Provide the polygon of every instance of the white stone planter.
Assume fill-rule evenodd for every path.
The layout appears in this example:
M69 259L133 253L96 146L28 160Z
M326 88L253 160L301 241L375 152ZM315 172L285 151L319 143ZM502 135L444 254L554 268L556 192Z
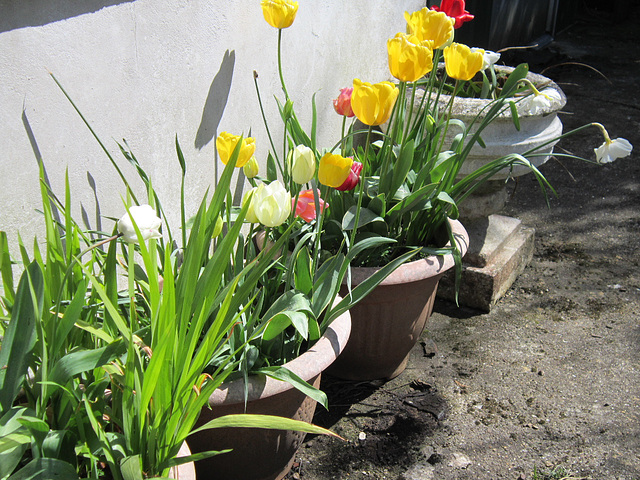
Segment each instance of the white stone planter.
M508 154L515 153L521 154L546 143L562 134L562 123L558 117L558 113L566 103L566 97L558 85L546 77L530 72L527 77L532 83L554 89L559 95L560 100L554 101L541 114L533 115L523 110L517 102L520 124L520 131L515 128L509 106L492 123L483 130L481 137L486 146L474 145L461 170L461 175L468 175L490 161ZM467 126L471 124L478 114L489 104L491 100L457 97L452 108L452 117L462 121ZM519 176L530 172L529 168L517 165L513 170L505 169L494 176L493 180L504 180L509 177ZM538 167L547 161L557 140L537 152L545 155L529 157L529 160ZM461 130L452 124L444 144L449 146L455 137ZM499 73L511 73L513 67L496 67ZM450 96L442 95L439 102L444 107L450 100ZM475 124L470 130L469 139L476 130ZM481 121L476 121L477 126Z

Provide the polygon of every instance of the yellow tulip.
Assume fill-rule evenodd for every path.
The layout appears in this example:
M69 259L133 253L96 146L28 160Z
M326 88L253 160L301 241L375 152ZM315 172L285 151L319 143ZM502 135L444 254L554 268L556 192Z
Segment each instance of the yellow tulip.
M291 26L296 16L298 8L298 2L294 2L289 0L260 0L264 18L268 23L275 28L282 29Z
M216 146L218 154L222 163L226 165L231 157L237 144L241 137L227 132L223 132L216 138ZM248 162L255 152L255 140L251 136L243 139L242 143L235 167L239 168L244 166Z
M468 46L458 43L454 43L447 47L443 51L446 71L448 76L455 79L465 81L470 80L482 69L484 60L484 50L480 50L472 51Z
M404 16L407 23L407 32L416 36L421 41L430 40L434 42L432 48L436 49L444 46L453 40L455 19L447 16L444 12L437 12L426 8L412 13L405 12Z
M386 81L373 84L356 79L353 80L353 91L351 99L351 103L353 111L358 119L363 123L370 126L379 125L385 123L389 119L399 92L398 88L393 83Z
M389 67L392 75L399 80L403 82L414 82L422 77L432 70L433 66L433 52L431 48L432 42L428 41L420 42L416 36L402 33L399 33L395 36L387 41L388 57Z
M351 170L351 166L353 162L352 158L348 157L343 157L338 154L327 153L320 159L318 174L318 181L322 184L334 188L341 186L349 176Z

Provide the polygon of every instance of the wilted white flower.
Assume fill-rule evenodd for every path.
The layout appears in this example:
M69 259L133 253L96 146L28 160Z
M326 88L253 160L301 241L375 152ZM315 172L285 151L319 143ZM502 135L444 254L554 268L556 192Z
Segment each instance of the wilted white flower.
M536 115L544 113L548 109L555 103L558 103L562 100L560 95L554 88L548 88L538 92L536 91L522 100L519 105L519 109L521 113L526 113L532 115Z
M156 216L155 210L149 205L142 205L138 206L133 206L129 208L129 212L122 216L118 222L117 227L124 240L129 243L138 243L138 237L135 230L134 222L140 231L142 239L146 241L152 238L161 238L162 236L159 229L163 221Z
M472 52L481 51L483 52L483 62L482 71L494 65L499 59L501 55L499 53L488 50L481 49L481 48L474 47L470 49Z
M629 141L623 138L618 138L611 140L607 138L602 145L594 150L598 164L608 163L612 162L618 158L622 158L630 155L633 147Z

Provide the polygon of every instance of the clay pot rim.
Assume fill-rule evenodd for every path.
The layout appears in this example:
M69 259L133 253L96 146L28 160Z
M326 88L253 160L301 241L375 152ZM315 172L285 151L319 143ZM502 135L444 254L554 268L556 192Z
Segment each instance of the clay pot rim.
M288 362L284 366L303 380L308 381L314 378L332 364L345 347L351 331L351 319L349 311L346 311L330 324L322 337L308 350L298 357ZM293 388L289 383L261 375L251 375L248 380L248 396L247 401L252 401L276 395ZM228 405L238 403L244 403L244 382L241 378L230 382L225 382L210 395L208 402L211 407L219 405Z
M525 77L533 83L546 83L545 88L551 88L558 92L560 96L560 101L552 103L549 107L545 108L543 113L534 115L529 112L518 112L518 117L537 117L544 116L555 113L562 109L566 104L567 99L562 89L551 79L542 75L530 72ZM486 99L462 97L456 97L452 110L452 115L458 118L462 117L475 118L478 112L489 103L492 99ZM495 70L499 73L509 73L513 71L515 67L495 65ZM500 114L497 118L508 118L511 122L511 110L508 108ZM447 105L450 100L450 95L442 94L439 101L440 104ZM516 100L518 97L511 97L507 100ZM440 67L444 68L443 62Z
M440 276L455 265L453 255L449 254L445 255L432 255L428 257L403 264L379 284L381 285L395 285L418 281L432 277ZM469 236L466 230L460 221L449 219L449 223L462 257L464 256L468 249L469 243ZM378 271L382 267L355 267L351 269L351 277L352 285L357 285ZM450 242L447 242L446 247L450 247Z

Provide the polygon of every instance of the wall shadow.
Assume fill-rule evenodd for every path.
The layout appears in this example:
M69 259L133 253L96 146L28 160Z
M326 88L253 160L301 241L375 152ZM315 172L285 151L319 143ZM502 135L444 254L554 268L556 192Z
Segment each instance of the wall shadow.
M224 55L220 67L213 80L208 93L203 110L200 124L198 128L194 142L194 146L199 150L208 144L217 134L217 130L219 125L227 103L230 91L235 63L235 51L231 51L227 50Z
M110 6L132 2L136 0L27 0L0 0L0 33L20 28L45 25L54 22L88 13L94 12Z

